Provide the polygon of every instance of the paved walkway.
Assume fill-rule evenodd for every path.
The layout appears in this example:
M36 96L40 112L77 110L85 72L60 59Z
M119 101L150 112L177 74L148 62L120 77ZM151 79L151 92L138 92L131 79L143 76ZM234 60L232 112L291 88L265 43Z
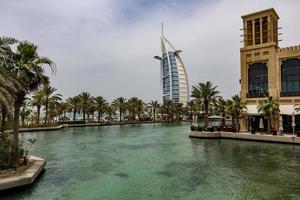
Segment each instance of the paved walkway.
M43 169L45 165L46 161L44 159L34 156L30 156L28 160L35 161L30 167L20 174L3 178L0 179L0 191L3 190L18 187L26 185L33 183L36 178L40 173Z
M258 133L256 134L246 133L242 133L222 132L205 132L191 131L190 135L188 136L195 138L202 138L219 139L223 138L228 139L233 139L246 140L253 141L270 142L285 143L292 144L296 144L300 145L300 137L296 137L295 135L277 135L263 134Z

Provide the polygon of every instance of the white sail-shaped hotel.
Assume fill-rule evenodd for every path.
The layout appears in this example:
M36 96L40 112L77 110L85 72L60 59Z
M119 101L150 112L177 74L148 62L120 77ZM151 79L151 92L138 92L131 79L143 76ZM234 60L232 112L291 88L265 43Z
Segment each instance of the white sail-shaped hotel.
M176 50L172 44L165 37L162 31L161 42L161 56L155 56L154 58L160 60L161 68L160 79L161 77L162 98L163 102L170 101L175 103L179 103L186 104L189 100L188 80L185 67L179 54L183 51L179 50Z

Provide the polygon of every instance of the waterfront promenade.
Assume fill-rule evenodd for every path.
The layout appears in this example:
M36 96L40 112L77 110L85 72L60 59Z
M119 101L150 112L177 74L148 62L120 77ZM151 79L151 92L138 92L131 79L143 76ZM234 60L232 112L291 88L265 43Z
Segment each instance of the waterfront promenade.
M295 135L291 135L287 134L283 135L260 134L261 133L252 134L247 132L245 133L222 132L206 132L190 131L192 132L188 135L192 138L213 139L230 139L245 140L250 141L269 142L282 143L291 144L295 144L300 145L300 137L296 137Z

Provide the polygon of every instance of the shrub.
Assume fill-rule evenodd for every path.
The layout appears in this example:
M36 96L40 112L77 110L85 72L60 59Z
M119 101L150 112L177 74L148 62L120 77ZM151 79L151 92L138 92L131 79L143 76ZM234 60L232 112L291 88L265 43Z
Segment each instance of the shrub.
M198 127L197 130L197 131L202 132L202 127Z
M195 131L195 127L193 126L191 126L191 131Z
M0 138L0 169L4 169L9 168L10 154L11 141L10 140L7 136L4 136Z

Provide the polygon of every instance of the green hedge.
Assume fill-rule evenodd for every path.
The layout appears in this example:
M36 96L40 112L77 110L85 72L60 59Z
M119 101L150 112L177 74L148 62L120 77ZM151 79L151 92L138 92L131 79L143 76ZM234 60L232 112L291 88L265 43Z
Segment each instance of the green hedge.
M9 168L10 152L11 143L10 139L6 136L2 136L4 137L0 137L0 169L4 169Z

